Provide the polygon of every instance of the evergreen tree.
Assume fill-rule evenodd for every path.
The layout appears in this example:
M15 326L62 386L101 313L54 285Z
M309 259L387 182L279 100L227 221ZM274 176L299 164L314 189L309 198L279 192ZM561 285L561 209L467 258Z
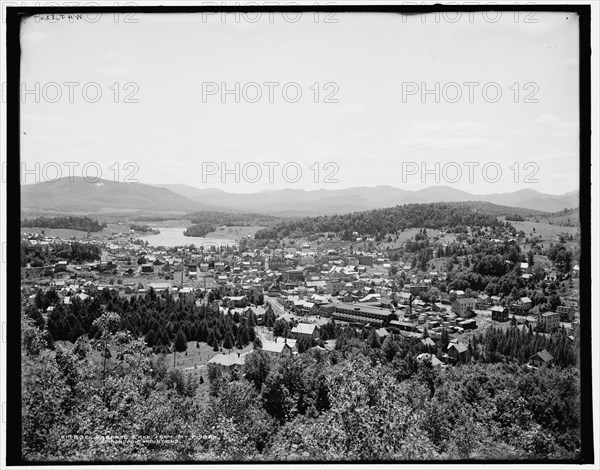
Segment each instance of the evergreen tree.
M174 359L173 368L176 364L176 352L183 352L187 350L187 339L181 327L177 332L174 340L173 347L173 355Z
M392 362L397 353L399 349L399 345L397 341L393 340L392 335L387 336L382 345L382 351L388 361L388 362Z
M175 340L175 348L177 352L183 352L187 350L187 339L185 334L182 329L179 329L176 335Z
M248 341L248 342L252 342L255 340L256 336L255 330L254 327L249 327L247 331Z
M443 328L441 333L440 344L440 348L445 352L447 348L449 343L449 334L446 328Z
M235 342L231 330L228 330L224 338L223 343L223 348L228 349L230 354L232 348L233 348Z
M208 333L206 343L210 346L214 345L215 339L216 339L214 333L213 329L210 329Z
M157 340L155 331L152 328L145 336L145 341L147 345L147 346L152 347L155 345Z
M378 349L381 348L381 342L378 334L376 334L374 330L371 330L367 339L367 344L368 342L369 347Z
M281 318L275 322L273 329L273 335L276 337L280 337L287 338L289 333L289 326L287 322Z

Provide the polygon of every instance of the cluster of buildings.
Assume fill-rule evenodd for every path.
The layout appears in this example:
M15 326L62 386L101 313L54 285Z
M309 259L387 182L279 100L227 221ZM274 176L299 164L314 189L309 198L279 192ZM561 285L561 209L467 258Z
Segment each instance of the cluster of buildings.
M531 299L524 297L514 302L507 302L506 298L458 290L447 292L437 287L447 279L447 273L438 271L422 272L401 261L392 261L376 253L347 251L342 248L315 253L307 243L300 248L269 248L240 252L234 247L223 249L199 249L191 247L155 248L134 242L126 237L100 242L102 249L102 259L95 262L72 265L61 259L53 266L54 277L27 276L29 285L52 287L64 298L91 296L106 288L124 296L145 295L151 288L156 292L166 291L178 298L185 296L194 301L198 293L218 289L231 293L220 303L222 308L246 314L249 308L253 309L259 323L263 321L265 310L253 296L260 295L279 307L275 313L304 317L307 324L329 321L361 328L366 327L396 332L409 336L422 337L425 330L434 338L445 329L457 335L477 329L483 323L496 322L500 324L516 321L548 334L560 325L575 330L579 313L579 302L576 296L564 298L556 312L535 310ZM521 264L525 275L530 271L526 262ZM403 284L398 284L397 273L402 273ZM36 268L23 267L24 272L34 272ZM53 240L44 240L50 250Z

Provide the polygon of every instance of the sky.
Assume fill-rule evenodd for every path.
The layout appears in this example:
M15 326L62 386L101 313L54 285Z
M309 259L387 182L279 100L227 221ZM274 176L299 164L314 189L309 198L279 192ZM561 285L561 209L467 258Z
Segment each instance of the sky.
M578 75L578 18L571 13L502 13L498 19L479 12L460 16L339 13L331 16L306 12L299 17L279 13L256 15L151 14L86 16L78 20L46 21L31 17L22 25L21 110L22 179L28 183L69 175L154 184L181 184L243 193L286 188L311 190L387 185L414 190L441 184L481 195L529 188L555 195L578 189L579 160Z

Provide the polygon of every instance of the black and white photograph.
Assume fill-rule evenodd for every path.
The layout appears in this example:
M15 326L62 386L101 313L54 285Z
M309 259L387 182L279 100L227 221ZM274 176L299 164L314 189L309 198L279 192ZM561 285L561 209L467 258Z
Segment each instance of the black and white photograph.
M182 466L281 466L404 465L408 468L486 466L493 468L598 468L598 135L598 17L600 6L591 2L534 4L530 2L257 2L2 2L2 201L2 466L118 465Z

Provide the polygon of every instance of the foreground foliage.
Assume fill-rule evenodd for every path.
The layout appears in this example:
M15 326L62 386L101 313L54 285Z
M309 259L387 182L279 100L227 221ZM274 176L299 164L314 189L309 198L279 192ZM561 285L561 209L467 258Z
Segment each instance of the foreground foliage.
M154 460L177 461L208 460L438 460L488 458L513 459L578 459L580 448L580 403L579 374L575 368L532 369L512 363L469 363L438 372L428 363L416 363L409 347L400 339L393 349L389 341L384 349L354 339L344 341L338 350L327 353L315 348L295 357L273 358L258 350L250 353L244 371L223 372L219 369L209 370L210 388L201 387L199 379L167 368L164 359L150 354L145 342L113 327L119 322L115 313L105 313L96 324L101 331L98 339L79 338L73 348L49 345L47 333L39 329L31 319L23 315L23 454L27 461ZM109 344L118 352L109 367L88 358L91 349L104 350Z

